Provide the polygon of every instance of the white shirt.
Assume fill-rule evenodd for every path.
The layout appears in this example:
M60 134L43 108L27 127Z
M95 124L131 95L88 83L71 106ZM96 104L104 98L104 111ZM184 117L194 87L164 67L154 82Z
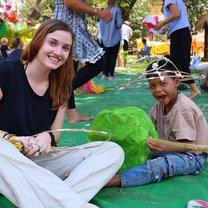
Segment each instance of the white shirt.
M123 24L122 27L122 39L127 40L125 41L129 42L129 38L130 39L132 35L132 31L131 27L125 24Z

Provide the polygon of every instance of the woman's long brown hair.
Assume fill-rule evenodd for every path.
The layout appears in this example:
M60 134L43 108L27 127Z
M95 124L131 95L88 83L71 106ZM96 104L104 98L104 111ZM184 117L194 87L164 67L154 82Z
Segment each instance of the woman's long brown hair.
M70 92L71 94L72 88L72 81L74 74L74 69L72 55L73 52L71 47L71 49L68 58L64 64L55 70L52 70L49 75L50 95L51 100L52 98L52 109L57 109L61 106L66 105ZM25 64L27 64L33 61L33 59L37 56L38 52L42 45L44 41L47 34L52 33L58 30L61 30L66 31L70 33L72 37L72 45L74 38L74 34L71 28L64 22L60 20L55 19L51 19L43 22L37 30L28 46L25 49L22 56L22 60L23 60Z

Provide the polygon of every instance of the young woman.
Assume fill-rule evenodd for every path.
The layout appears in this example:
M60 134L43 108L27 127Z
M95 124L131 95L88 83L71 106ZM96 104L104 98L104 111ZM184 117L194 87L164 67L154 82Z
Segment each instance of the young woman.
M75 71L76 73L72 84L73 90L74 90L81 86L100 73L103 69L104 62L103 55L104 53L102 49L90 34L87 28L86 14L90 15L94 15L105 21L108 21L112 19L112 15L109 9L99 9L86 4L86 0L54 0L55 3L54 18L59 19L65 22L72 27L72 29L75 35L74 47L73 48L74 51L73 58L75 62ZM78 113L76 107L73 93L68 102L68 121L70 124L75 123L80 121L84 121L93 119L93 116L84 116ZM84 67L83 67L78 70L78 62L85 63Z
M10 200L17 206L23 208L33 208L57 207L61 208L88 207L96 207L87 203L110 179L116 172L122 163L123 159L123 153L120 147L114 143L104 142L91 143L81 146L72 148L70 151L58 151L50 154L51 149L59 140L60 136L59 132L49 133L48 130L53 129L62 128L65 112L66 105L69 93L68 89L72 90L71 84L73 77L73 65L72 56L73 32L67 24L59 20L48 20L43 22L36 32L32 40L25 50L22 57L22 61L16 61L4 62L0 64L0 164L0 192ZM10 143L10 139L23 145L23 149L21 153ZM114 155L113 159L110 155Z

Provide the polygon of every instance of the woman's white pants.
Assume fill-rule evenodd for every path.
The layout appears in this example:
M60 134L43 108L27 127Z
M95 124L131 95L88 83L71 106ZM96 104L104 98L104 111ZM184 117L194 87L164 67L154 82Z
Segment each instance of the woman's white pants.
M63 150L47 155L43 155L33 159L29 159L22 154L10 143L0 138L0 192L4 195L17 206L23 208L80 208L94 196L114 175L118 170L122 164L124 159L124 153L120 146L112 142L93 142L83 145L71 148L70 150Z

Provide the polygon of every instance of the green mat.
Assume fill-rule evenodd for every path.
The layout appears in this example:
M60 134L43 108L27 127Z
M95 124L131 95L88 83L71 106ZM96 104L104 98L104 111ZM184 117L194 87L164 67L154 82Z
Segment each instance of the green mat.
M208 163L201 174L197 176L181 176L165 179L158 183L146 185L138 187L126 188L105 188L98 193L91 201L101 208L170 208L185 208L189 200L194 199L199 199L208 201ZM99 84L104 83L105 87L110 90L105 93L95 95L89 94L76 96L76 102L79 113L86 115L91 115L95 116L99 112L104 109L116 107L120 107L135 106L141 108L148 113L151 108L156 102L152 97L148 89L146 80L131 85L127 88L120 90L121 84L127 83L136 78L137 75L116 73L116 81L110 81L106 80L101 82L100 76L94 79L95 83ZM87 133L75 133L63 132L60 144L63 146L72 146L76 144L84 144L87 140ZM196 103L201 109L208 120L208 106L207 102L208 98L208 94L203 93L194 99ZM93 121L83 122L71 125L67 124L67 119L65 117L64 128L83 128L88 129ZM0 195L0 208L11 208L15 207L4 197ZM183 93L187 95L191 92L187 90Z

